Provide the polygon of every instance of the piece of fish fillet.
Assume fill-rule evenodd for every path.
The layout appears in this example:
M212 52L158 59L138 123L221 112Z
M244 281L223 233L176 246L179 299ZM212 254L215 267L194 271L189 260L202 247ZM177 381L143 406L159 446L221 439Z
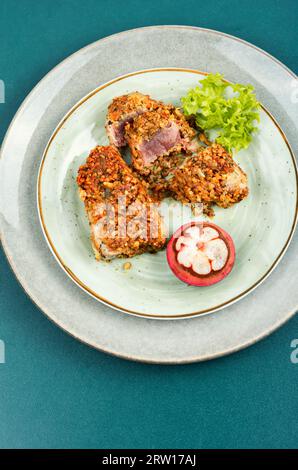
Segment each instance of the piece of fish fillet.
M122 147L126 145L125 129L125 125L133 120L136 116L160 106L160 102L153 99L148 95L137 92L132 93L120 96L113 99L108 108L106 123L106 130L110 143L118 147Z
M91 239L96 258L111 259L117 257L129 257L146 252L155 252L163 248L166 241L162 219L156 207L148 193L145 185L141 182L127 165L116 148L112 146L98 146L91 151L86 163L79 168L77 179L81 198L85 205L91 229Z
M225 208L239 202L247 196L249 191L248 186L247 177L245 173L233 159L231 155L221 146L216 143L206 148L202 147L196 154L185 158L182 164L177 168L170 171L167 177L168 183L167 187L174 197L184 203L203 203L207 214L212 204Z
M132 164L139 173L144 175L148 175L153 167L155 161L160 157L167 156L174 152L178 152L187 148L196 132L190 126L184 116L178 109L171 105L163 105L155 109L137 116L130 122L125 125L125 133L132 157Z

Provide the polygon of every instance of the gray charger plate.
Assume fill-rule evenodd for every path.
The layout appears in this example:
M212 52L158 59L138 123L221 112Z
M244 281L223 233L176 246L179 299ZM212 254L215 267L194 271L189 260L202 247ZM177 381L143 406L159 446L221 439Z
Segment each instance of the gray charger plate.
M298 243L295 235L285 257L268 279L249 296L220 312L197 318L164 322L130 316L113 310L93 299L79 289L63 272L51 254L43 237L38 219L36 203L36 180L41 157L51 133L65 113L83 96L100 85L120 75L143 69L163 67L181 67L211 72L219 71L232 81L252 83L256 88L259 98L280 124L295 154L298 154L297 135L298 110L295 75L278 61L263 51L243 41L221 33L204 29L180 26L158 26L128 31L111 36L84 48L67 59L51 71L35 88L26 99L12 122L2 146L1 155L0 217L1 239L6 254L18 279L30 297L52 321L76 338L100 350L128 359L156 363L170 363L175 364L207 360L233 352L252 344L274 331L294 314L298 305L297 275L298 267L297 249Z

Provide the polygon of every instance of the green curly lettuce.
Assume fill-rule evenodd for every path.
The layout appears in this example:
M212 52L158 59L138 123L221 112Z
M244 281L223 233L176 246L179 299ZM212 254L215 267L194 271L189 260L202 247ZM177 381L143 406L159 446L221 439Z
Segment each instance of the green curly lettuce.
M260 104L257 100L252 85L232 84L226 82L218 72L217 74L210 74L205 78L200 81L200 85L190 90L181 100L183 107L183 111L186 116L194 116L197 126L206 132L210 139L210 130L215 130L216 136L215 141L223 146L228 152L236 151L247 148L251 142L252 136L258 129L257 124L260 119L259 112Z

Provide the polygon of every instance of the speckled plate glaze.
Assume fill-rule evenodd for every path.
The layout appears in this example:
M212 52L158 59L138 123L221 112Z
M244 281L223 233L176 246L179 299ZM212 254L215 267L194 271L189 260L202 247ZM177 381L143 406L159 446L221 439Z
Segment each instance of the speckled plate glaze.
M216 208L213 221L231 234L236 246L236 262L232 273L220 283L207 287L191 287L178 280L169 269L164 250L154 255L150 254L135 257L131 260L132 266L128 272L123 269L124 262L120 259L108 263L95 261L89 238L89 228L83 205L79 199L76 177L79 166L85 161L90 149L97 145L109 145L105 130L107 106L114 97L137 90L159 100L179 106L181 98L205 76L195 71L168 69L142 71L116 78L93 91L74 106L57 127L47 146L42 160L38 182L38 202L41 222L47 240L55 256L70 277L89 294L111 306L122 311L152 318L173 319L213 312L238 300L258 286L277 265L288 244L293 233L297 214L297 178L295 161L285 137L268 112L261 110L260 132L255 136L249 148L237 154L237 160L248 175L250 194L247 199L229 209ZM168 198L161 206L170 235L181 225L193 219L190 209Z
M147 68L176 67L210 72L219 71L230 81L248 82L254 85L260 100L281 126L294 153L298 152L297 137L297 77L278 61L250 44L222 33L198 28L174 26L161 26L128 31L101 40L77 52L58 66L39 83L24 102L10 126L1 150L0 223L2 244L17 277L32 299L53 322L78 339L98 349L124 358L146 362L175 364L206 360L233 352L252 344L275 330L295 313L298 303L297 277L298 263L297 251L298 247L297 236L294 237L285 255L274 271L253 293L221 311L183 320L162 322L158 320L141 318L116 311L87 295L67 277L48 249L39 225L36 200L37 175L43 153L54 128L73 105L97 87L119 76Z

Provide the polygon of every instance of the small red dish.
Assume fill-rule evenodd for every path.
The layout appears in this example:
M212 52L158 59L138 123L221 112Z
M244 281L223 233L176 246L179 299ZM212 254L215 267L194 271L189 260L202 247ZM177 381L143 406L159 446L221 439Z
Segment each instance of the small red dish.
M167 259L169 266L176 277L187 284L197 286L209 286L219 282L225 278L232 270L235 260L235 248L234 243L230 235L224 230L215 224L207 222L191 222L179 228L172 236L167 246Z

